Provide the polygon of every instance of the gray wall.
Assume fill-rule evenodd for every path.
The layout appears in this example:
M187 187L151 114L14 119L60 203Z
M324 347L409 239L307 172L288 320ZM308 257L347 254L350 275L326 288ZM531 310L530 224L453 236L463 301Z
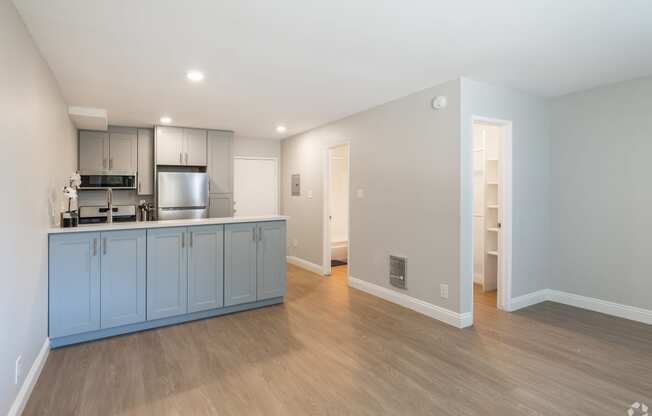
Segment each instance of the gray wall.
M513 153L512 189L513 207L512 232L512 298L550 287L550 230L551 224L549 203L550 199L550 151L549 114L547 102L541 98L500 87L467 79L462 79L462 156L461 247L462 312L470 312L472 287L472 259L470 255L472 247L472 202L470 198L472 187L472 120L472 116L480 116L512 121Z
M20 388L13 383L15 360L20 353L23 358L23 381L47 336L47 228L53 224L62 204L60 193L64 179L76 169L76 132L70 121L56 82L34 44L10 0L0 0L0 125L2 129L2 151L0 155L0 175L3 179L3 200L0 218L0 260L3 270L0 280L0 395L0 414L7 414Z
M551 202L553 225L553 289L644 308L652 310L652 257L650 253L652 230L652 189L650 185L652 152L652 76L565 96L552 101L552 189Z
M387 288L387 254L394 253L406 255L409 260L408 295L461 313L471 311L472 286L471 123L473 115L513 121L513 228L512 297L550 287L550 139L548 123L548 105L544 99L468 79L463 79L426 90L283 141L282 212L292 217L289 223L289 254L322 265L323 166L324 153L328 145L347 140L351 141L351 256L350 275ZM290 197L289 182L292 173L301 173L303 196ZM430 100L437 95L448 95L449 107L436 113L430 107ZM439 298L439 283L449 283L449 300ZM365 199L355 198L358 187L365 190ZM313 190L313 199L306 197L309 190Z
M350 140L351 179L350 198L351 223L350 236L351 265L350 274L354 277L392 289L388 282L388 254L400 254L408 257L408 295L455 311L459 310L459 277L460 91L460 81L451 81L282 141L282 212L291 217L288 226L289 255L322 265L323 215L323 172L326 148L332 144ZM290 197L290 174L301 173L303 196ZM449 103L448 108L436 112L430 107L430 100L437 95L447 95ZM449 283L449 300L439 298L439 283ZM366 196L362 199L355 198L357 188L363 188ZM307 196L309 190L313 191L313 199ZM297 239L297 248L291 243Z

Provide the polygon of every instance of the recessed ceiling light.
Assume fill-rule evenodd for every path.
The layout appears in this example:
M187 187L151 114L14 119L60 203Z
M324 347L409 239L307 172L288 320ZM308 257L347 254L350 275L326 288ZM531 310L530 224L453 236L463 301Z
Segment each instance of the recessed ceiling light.
M204 79L204 75L201 71L192 70L187 72L187 77L190 81L197 82L201 81Z
M164 124L168 124L172 122L172 119L169 117L165 116L160 118L160 122Z
M282 133L286 131L286 127L282 125L280 125L276 127L276 131L280 133Z

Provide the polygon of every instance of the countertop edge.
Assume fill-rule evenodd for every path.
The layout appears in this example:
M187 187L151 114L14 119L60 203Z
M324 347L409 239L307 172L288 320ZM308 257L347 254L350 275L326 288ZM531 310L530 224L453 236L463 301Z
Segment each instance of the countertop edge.
M216 218L198 219L176 220L152 221L144 221L106 224L97 224L81 225L77 227L64 228L58 227L52 227L47 230L48 235L87 232L95 232L161 228L173 227L196 226L257 222L276 221L287 221L290 216L276 215L271 216L247 217L232 217Z

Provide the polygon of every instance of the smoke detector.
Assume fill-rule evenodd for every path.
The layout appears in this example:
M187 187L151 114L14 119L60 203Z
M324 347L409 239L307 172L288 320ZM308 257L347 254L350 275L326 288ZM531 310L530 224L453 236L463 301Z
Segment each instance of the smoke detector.
M445 108L447 105L447 97L445 96L437 96L435 97L434 97L431 104L433 109L438 110Z

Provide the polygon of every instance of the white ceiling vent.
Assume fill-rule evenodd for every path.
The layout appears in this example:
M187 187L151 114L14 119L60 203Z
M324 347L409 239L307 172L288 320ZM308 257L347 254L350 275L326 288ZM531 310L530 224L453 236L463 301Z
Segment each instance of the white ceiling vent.
M68 110L70 118L78 129L91 130L97 130L106 131L108 127L108 118L107 111L103 109L84 107L69 106Z

